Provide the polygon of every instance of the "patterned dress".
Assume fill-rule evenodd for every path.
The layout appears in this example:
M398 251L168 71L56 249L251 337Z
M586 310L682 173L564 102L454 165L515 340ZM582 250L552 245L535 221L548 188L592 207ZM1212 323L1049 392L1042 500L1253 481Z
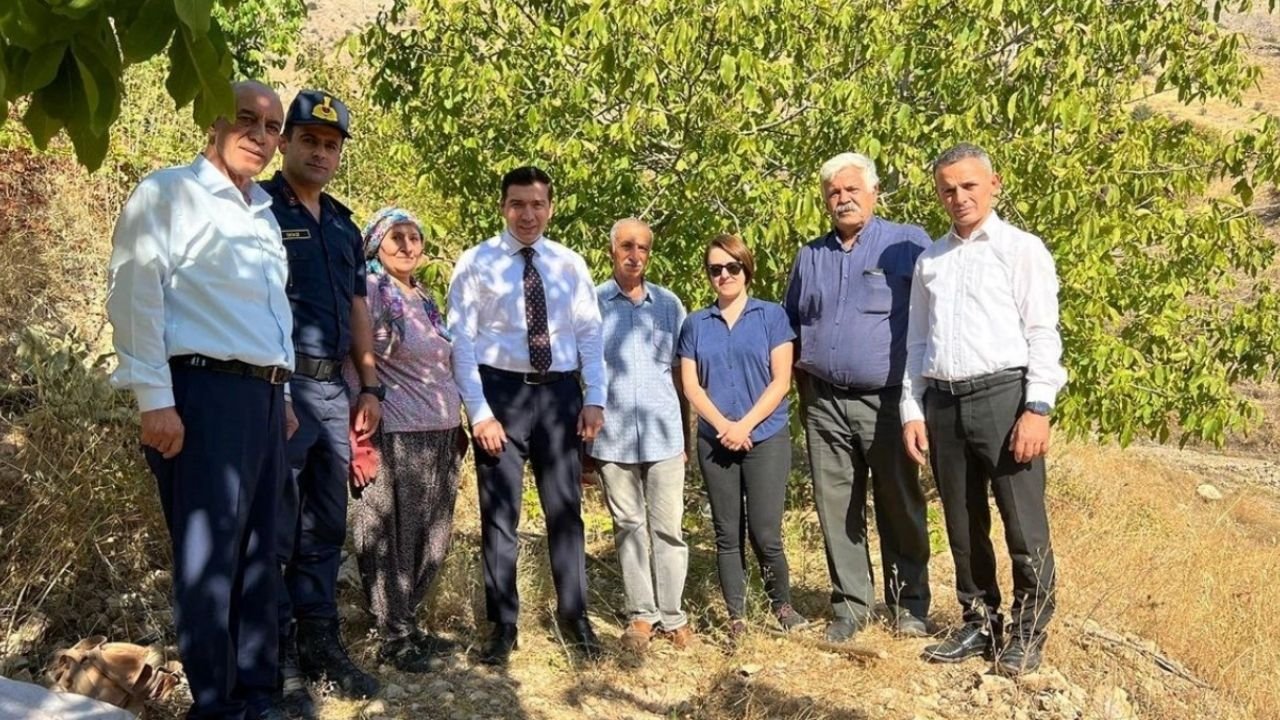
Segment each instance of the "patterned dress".
M382 636L388 639L404 637L416 629L416 610L442 565L450 543L462 452L460 446L460 397L452 375L450 342L434 303L418 289L405 294L386 274L368 277L368 305L374 328L378 378L386 388L381 425L373 440L381 459L375 482L353 501L353 532L363 589Z

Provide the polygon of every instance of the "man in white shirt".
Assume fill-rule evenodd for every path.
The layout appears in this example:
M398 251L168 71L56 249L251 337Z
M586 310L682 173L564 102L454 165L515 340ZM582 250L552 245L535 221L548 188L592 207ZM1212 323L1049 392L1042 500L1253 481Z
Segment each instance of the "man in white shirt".
M1002 184L985 150L963 143L944 152L934 163L935 190L954 225L918 258L913 276L901 414L907 453L922 465L927 451L942 501L964 623L940 643L925 647L924 658L934 662L958 662L977 655L994 657L996 671L1013 676L1036 669L1041 661L1046 626L1054 610L1055 567L1045 506L1045 454L1049 445L1049 418L1056 395L1066 381L1058 329L1057 278L1052 258L1041 239L1005 223L991 207ZM1002 643L1001 599L990 532L989 483L1001 516L1013 569L1014 589L1008 643Z
M218 119L209 131L208 145L192 164L160 170L144 178L124 206L113 237L107 310L119 363L112 382L135 392L141 414L141 442L158 487L172 544L174 613L179 649L194 701L189 718L267 718L277 669L277 570L275 550L275 506L286 473L285 440L297 425L287 399L287 383L293 366L292 317L285 291L287 268L280 230L271 212L271 198L253 181L276 153L284 112L276 92L254 81L235 85L236 116Z
M525 461L531 463L546 524L560 621L570 641L588 660L599 657L599 645L586 615L585 541L581 516L580 451L582 442L593 440L603 424L606 393L600 318L594 284L582 256L542 235L553 213L551 177L537 167L521 167L507 173L502 180L501 208L507 227L502 233L466 251L456 264L449 292L449 324L453 337L453 369L472 427L477 466L487 618L496 626L480 658L488 664L505 664L517 644L518 597L516 580L517 538Z

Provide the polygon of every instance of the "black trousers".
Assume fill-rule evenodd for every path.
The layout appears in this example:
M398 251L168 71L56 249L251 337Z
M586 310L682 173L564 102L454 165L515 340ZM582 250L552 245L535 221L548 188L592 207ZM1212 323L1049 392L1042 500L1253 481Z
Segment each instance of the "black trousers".
M187 717L236 720L263 710L277 684L277 589L279 574L274 548L276 502L286 475L283 390L262 380L174 365L172 373L176 409L185 427L183 448L179 454L167 460L149 447L144 453L156 480L172 545L174 614L179 650L194 701Z
M586 585L584 529L581 513L581 460L577 421L584 403L576 375L543 385L526 385L521 379L481 366L484 396L507 434L507 443L497 458L474 446L481 517L482 555L487 617L492 622L516 624L520 608L517 584L518 526L520 518L525 462L531 465L546 526L553 578L557 594L559 616L564 619L580 618L586 614Z
M1010 435L1024 404L1023 380L1016 378L1009 382L960 396L930 388L925 394L925 413L931 451L931 463L940 494L956 573L956 589L966 622L981 622L985 617L998 618L1001 601L994 550L990 537L991 522L987 491L989 484L1005 528L1006 545L1012 561L1014 597L1011 609L1011 629L1028 639L1043 632L1054 611L1055 566L1045 505L1045 467L1043 457L1024 464L1014 461L1010 447Z
M730 618L744 618L746 613L746 559L743 551L744 539L748 538L761 569L762 578L773 610L791 602L789 569L782 538L782 525L791 458L789 434L785 428L745 452L728 450L715 439L699 435L697 441L698 462L707 487L715 535L718 575Z

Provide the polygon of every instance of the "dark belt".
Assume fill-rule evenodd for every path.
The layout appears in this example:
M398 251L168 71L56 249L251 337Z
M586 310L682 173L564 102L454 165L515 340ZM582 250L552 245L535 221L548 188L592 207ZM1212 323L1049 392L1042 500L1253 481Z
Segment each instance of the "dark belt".
M322 382L328 381L340 376L342 365L341 361L327 359L298 354L295 360L294 374Z
M846 393L865 395L876 394L888 389L899 389L900 385L874 387L865 387L845 385L838 384L810 372L810 376L814 379L825 384L834 389Z
M578 371L550 371L542 373L525 373L505 370L481 364L480 369L483 373L487 373L497 377L521 382L530 385L542 385L554 383L569 378L577 379Z
M956 396L961 396L1023 379L1025 375L1025 368L1011 368L984 375L961 380L941 380L933 378L925 378L927 387Z
M275 366L256 366L237 360L221 360L201 355L194 354L173 357L169 360L173 365L202 369L264 380L273 385L281 385L288 382L293 373L289 369Z

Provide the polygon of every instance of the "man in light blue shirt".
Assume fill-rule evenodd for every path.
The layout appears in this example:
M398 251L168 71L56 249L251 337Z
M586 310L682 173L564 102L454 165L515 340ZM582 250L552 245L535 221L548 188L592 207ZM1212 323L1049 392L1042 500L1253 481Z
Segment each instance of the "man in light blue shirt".
M606 422L588 452L597 463L614 526L615 541L622 568L629 622L621 640L633 652L643 652L657 628L679 648L687 647L693 635L680 605L688 563L688 548L681 535L687 410L680 393L675 346L687 311L671 291L644 280L653 244L652 230L642 220L627 218L616 222L610 232L613 277L596 288L603 325L603 342L607 381Z
M179 649L194 701L187 718L267 719L277 671L277 577L274 512L286 471L285 439L297 426L285 393L294 362L291 310L285 292L287 265L280 229L271 212L271 197L253 181L275 154L283 122L283 109L276 93L257 82L235 85L236 114L218 119L209 131L208 145L192 164L160 170L144 178L124 206L114 232L107 309L119 362L112 383L135 392L141 414L141 442L158 487L172 545L174 614Z

